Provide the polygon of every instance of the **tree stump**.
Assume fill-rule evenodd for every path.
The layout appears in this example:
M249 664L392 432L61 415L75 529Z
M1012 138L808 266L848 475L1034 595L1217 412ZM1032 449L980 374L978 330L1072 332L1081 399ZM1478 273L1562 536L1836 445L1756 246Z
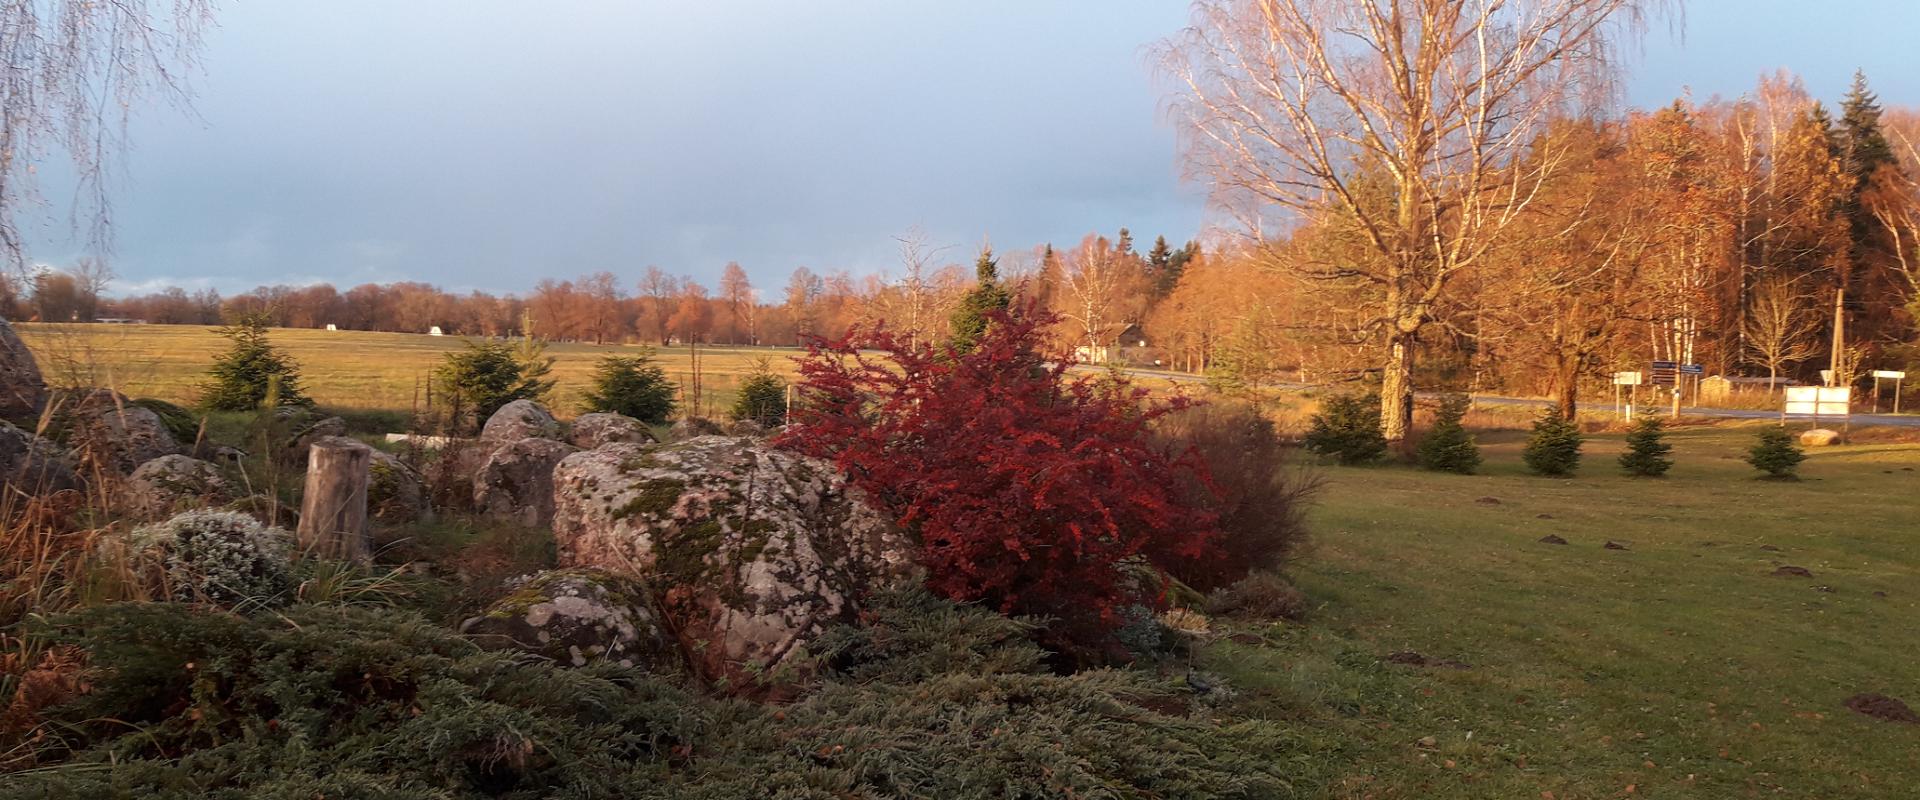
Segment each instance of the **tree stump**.
M297 536L298 542L304 551L321 556L367 563L371 561L372 550L368 516L368 492L372 454L370 446L357 442L333 440L311 445Z

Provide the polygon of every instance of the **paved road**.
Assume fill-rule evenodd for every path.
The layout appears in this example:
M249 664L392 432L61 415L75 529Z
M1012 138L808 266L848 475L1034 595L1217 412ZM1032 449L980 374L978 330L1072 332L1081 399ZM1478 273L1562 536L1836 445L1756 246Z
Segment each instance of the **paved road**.
M1697 407L1682 407L1682 415L1737 419L1779 419L1778 411ZM1851 425L1882 425L1904 427L1920 427L1920 414L1866 414L1856 413L1851 416ZM1141 368L1121 368L1121 372L1136 376L1167 380L1174 383L1205 383L1204 377L1193 374ZM1541 399L1477 394L1472 397L1476 403L1495 405L1510 405L1546 407L1551 401ZM1312 384L1289 382L1271 382L1267 386L1289 390L1301 390L1312 388ZM1795 416L1793 421L1811 421L1809 417ZM1601 405L1603 409L1611 406Z

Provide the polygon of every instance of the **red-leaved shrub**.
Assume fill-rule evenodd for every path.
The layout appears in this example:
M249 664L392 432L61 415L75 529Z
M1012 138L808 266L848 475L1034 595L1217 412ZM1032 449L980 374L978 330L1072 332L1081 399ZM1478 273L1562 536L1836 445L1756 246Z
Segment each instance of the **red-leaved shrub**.
M1149 430L1156 419L1188 405L1181 397L1159 401L1113 377L1068 375L1068 364L1048 361L1038 352L1043 328L1054 320L1030 304L996 314L973 352L911 341L881 327L859 328L837 342L816 342L800 363L801 384L794 424L778 443L832 461L917 535L930 589L951 599L983 602L1003 612L1053 617L1052 643L1069 648L1105 648L1125 605L1156 602L1155 588L1139 586L1129 565L1195 563L1220 558L1214 514L1186 489L1206 480L1203 463L1158 445Z

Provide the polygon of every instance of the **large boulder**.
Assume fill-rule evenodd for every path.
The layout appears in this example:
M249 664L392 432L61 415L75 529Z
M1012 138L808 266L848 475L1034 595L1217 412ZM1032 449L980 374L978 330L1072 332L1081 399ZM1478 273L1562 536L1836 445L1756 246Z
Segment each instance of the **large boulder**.
M742 419L731 422L726 430L729 436L764 437L768 435L768 430L757 421L750 419Z
M654 590L658 605L691 665L709 680L732 691L778 696L811 670L805 647L831 624L851 618L863 593L906 579L913 571L910 549L898 530L829 464L743 438L711 436L655 447L616 443L567 457L555 471L553 528L561 565L599 568L640 577Z
M534 401L522 399L510 402L503 406L488 419L483 428L481 436L483 440L498 442L512 442L530 438L551 439L561 439L562 429L558 421L543 407Z
M80 481L73 464L58 445L0 419L0 485L33 493L48 493L80 487Z
M124 508L130 513L145 519L158 519L191 509L218 506L231 502L237 493L215 464L174 453L142 463L129 477L121 495Z
M639 444L653 443L658 440L643 421L621 414L600 412L581 415L572 421L567 441L582 449L591 450L606 444L621 442Z
M635 580L594 569L566 569L540 572L512 581L509 594L462 624L461 631L486 648L519 649L546 657L561 665L582 666L598 661L609 661L625 666L668 666L679 660L650 607L645 587Z
M275 456L279 463L298 469L304 469L310 456L311 447L318 442L347 436L347 423L340 417L324 415L310 408L297 406L281 406L274 409L272 417Z
M16 419L24 421L40 413L47 399L46 385L32 353L5 319L0 319L0 419Z
M480 511L490 516L511 520L530 527L544 526L551 520L554 510L554 466L579 449L564 442L542 438L527 438L500 445L488 454L473 479L473 502Z
M182 448L169 431L163 419L153 410L133 403L123 395L108 389L94 389L62 400L61 426L64 430L66 444L84 470L97 469L105 474L123 477L128 475L140 465L157 458L182 452Z
M716 423L708 419L696 417L690 417L675 422L671 427L668 434L668 441L678 442L704 436L718 435L724 433L723 429Z
M1800 445L1808 447L1822 447L1840 444L1844 441L1841 433L1830 429L1816 428L1803 432L1799 437Z

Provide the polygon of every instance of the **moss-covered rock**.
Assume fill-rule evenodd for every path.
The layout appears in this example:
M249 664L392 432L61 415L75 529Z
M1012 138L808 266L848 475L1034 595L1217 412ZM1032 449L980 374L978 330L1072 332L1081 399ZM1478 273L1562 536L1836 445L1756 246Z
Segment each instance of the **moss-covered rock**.
M577 667L604 660L624 666L672 666L679 660L657 620L644 586L636 580L595 569L565 569L539 572L510 582L510 592L461 626L461 631L488 648L525 650L553 660L557 664Z
M83 471L99 470L103 474L126 477L140 465L157 458L181 452L182 448L158 413L134 403L123 395L108 389L92 389L57 399L59 411L55 427Z
M561 425L547 409L534 401L522 399L513 401L503 406L488 419L483 428L481 438L492 442L511 442L529 438L560 439L562 432Z
M642 444L655 443L656 439L646 424L639 419L615 413L598 412L581 415L572 422L568 438L570 443L582 449L591 450L606 444L621 442Z
M562 566L595 567L645 580L689 662L707 679L729 690L766 695L780 695L812 671L806 645L834 622L850 619L864 593L901 582L913 571L908 544L885 515L875 509L828 464L748 439L712 435L652 448L617 443L568 456L555 471L554 533Z
M554 468L562 459L579 450L564 442L543 438L527 438L499 445L483 461L473 479L473 500L479 511L495 518L506 519L531 527L545 526L551 520L554 510Z
M237 492L215 464L175 453L151 460L137 467L129 477L120 498L127 512L143 519L159 519L179 512L197 508L217 506L233 501Z

